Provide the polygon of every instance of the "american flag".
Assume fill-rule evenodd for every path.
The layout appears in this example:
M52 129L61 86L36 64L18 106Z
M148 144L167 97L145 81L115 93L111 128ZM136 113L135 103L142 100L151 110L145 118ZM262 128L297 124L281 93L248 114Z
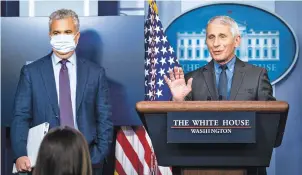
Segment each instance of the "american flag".
M167 74L174 66L178 66L179 64L174 51L170 45L163 31L162 25L158 15L156 3L150 0L149 3L149 9L147 18L145 22L145 27L144 31L145 35L145 89L145 101L166 101L171 99L171 94L168 85L165 83L163 75ZM136 127L124 126L117 132L117 138L115 154L116 158L115 165L115 175L172 175L172 169L169 167L162 167L157 165L156 156L155 156L151 141L146 131L143 126Z
M156 2L152 1L149 7L149 11L148 16L145 23L145 56L145 100L150 101L166 101L171 99L171 93L167 84L165 83L163 75L167 74L171 70L172 70L174 66L178 66L179 64L178 60L176 56L173 48L170 44L168 40L166 35L164 34L162 25L157 12L157 8L155 3Z

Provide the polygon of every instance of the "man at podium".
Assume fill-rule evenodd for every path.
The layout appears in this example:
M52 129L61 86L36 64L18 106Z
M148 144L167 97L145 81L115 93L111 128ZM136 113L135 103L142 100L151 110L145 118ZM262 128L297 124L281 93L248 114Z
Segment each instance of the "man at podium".
M165 80L169 87L173 96L173 101L193 101L216 100L230 100L253 101L265 101L274 100L272 87L270 83L266 69L258 67L242 61L235 55L235 50L240 44L241 38L237 23L231 18L227 16L216 16L209 20L206 29L206 44L213 59L206 65L185 75L181 67L175 67L174 70L169 72L169 77L165 76ZM256 171L261 174L266 174L265 169L258 169L256 168L250 171Z
M266 69L258 67L242 61L235 55L235 50L240 44L241 38L237 23L231 18L227 16L216 16L209 20L206 30L206 44L213 59L206 65L185 75L181 67L175 67L174 71L170 71L169 78L165 75L165 80L169 87L173 96L173 101L185 101L220 100L256 100L260 101L275 100L272 94L273 93Z

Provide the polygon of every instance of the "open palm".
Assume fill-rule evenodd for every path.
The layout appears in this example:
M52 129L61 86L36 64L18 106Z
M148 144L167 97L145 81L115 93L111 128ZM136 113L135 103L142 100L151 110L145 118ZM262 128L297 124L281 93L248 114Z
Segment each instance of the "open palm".
M164 76L164 78L169 87L171 92L173 96L173 100L176 101L183 101L186 96L190 93L192 89L191 87L193 78L190 78L186 84L186 82L184 77L184 73L181 67L174 67L174 70L169 72L169 78L166 76Z

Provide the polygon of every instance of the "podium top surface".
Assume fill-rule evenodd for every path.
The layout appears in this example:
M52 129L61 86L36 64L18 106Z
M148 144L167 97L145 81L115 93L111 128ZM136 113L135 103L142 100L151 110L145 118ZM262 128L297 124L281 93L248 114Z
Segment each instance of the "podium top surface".
M283 101L186 101L182 102L166 101L143 101L136 103L136 108L138 112L143 113L155 113L178 112L198 112L207 111L212 112L217 111L215 112L224 111L232 111L236 112L243 111L268 112L287 112L289 107L288 103Z

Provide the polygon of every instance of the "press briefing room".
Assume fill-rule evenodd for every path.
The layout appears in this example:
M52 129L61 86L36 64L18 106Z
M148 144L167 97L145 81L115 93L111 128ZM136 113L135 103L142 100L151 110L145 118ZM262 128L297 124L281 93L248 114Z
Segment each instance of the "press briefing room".
M302 8L302 1L283 1L271 0L263 1L241 0L232 1L174 0L103 0L1 0L0 36L1 42L1 175L302 175L302 91L302 60L300 52L302 43L302 25L299 19Z

